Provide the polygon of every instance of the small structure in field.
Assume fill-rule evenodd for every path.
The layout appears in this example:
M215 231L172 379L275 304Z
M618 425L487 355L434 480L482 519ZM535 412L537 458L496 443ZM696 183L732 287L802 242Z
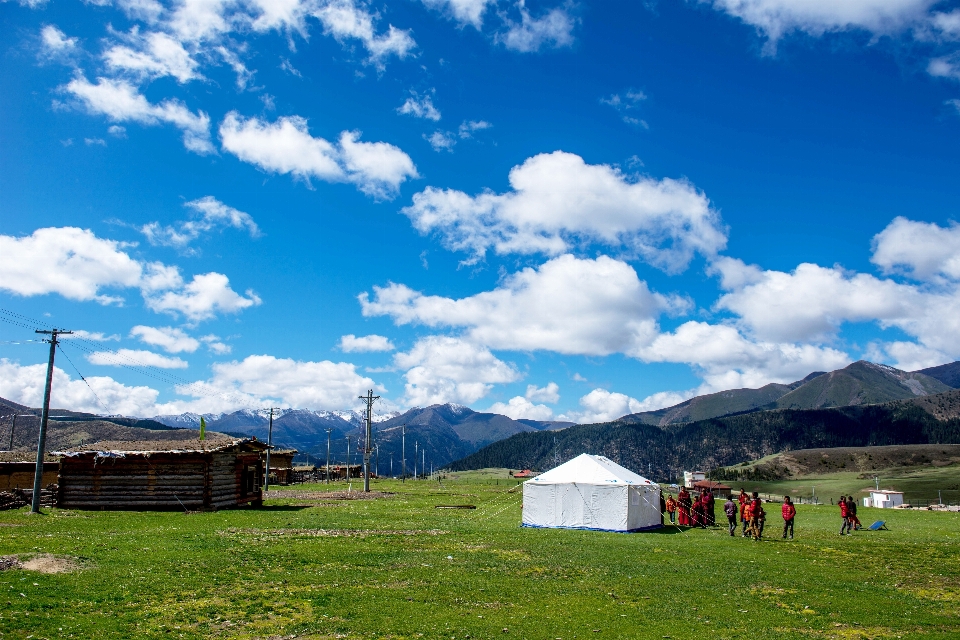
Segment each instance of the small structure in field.
M731 487L714 481L702 480L693 483L693 489L700 491L711 490L717 498L730 498L732 490Z
M33 489L36 466L36 454L28 452L0 452L0 491L7 491L15 489ZM57 483L59 464L56 457L48 455L44 458L41 486L44 488Z
M635 532L662 527L660 507L660 486L602 456L582 454L577 457L528 481L523 484L522 526L530 527L589 529L622 532Z
M295 449L274 449L270 451L270 469L269 469L271 484L284 485L289 485L293 478L293 458L299 452Z
M870 490L870 498L863 498L864 506L868 507L883 508L893 508L904 503L904 496L903 492L883 490Z
M62 456L60 463L58 505L63 508L115 510L123 509L146 510L182 509L187 510L213 510L250 504L262 506L263 463L260 457L267 445L254 439L237 439L217 434L204 441L163 440L136 442L101 442L71 450L57 453Z
M684 487L690 489L694 488L694 483L705 480L706 478L705 473L701 471L684 471Z
M529 469L525 469L517 472L510 471L510 475L514 478L523 479L535 477L538 474L534 472Z

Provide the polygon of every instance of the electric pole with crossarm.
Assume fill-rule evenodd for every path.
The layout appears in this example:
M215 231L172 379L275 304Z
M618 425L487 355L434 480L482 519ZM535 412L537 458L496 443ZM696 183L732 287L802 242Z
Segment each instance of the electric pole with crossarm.
M51 336L49 340L50 348L40 427L32 501L31 513L40 513L40 503L45 444L47 429L55 354L58 343L58 336L72 334L72 331L54 329L50 331L36 330L37 334L47 334Z
M264 491L269 491L270 462L270 457L272 446L272 432L274 411L279 409L279 407L270 407L268 434L268 447L266 453L266 471L265 476Z
M364 466L364 492L370 492L370 464L372 448L372 407L374 402L380 398L380 396L373 396L372 390L368 390L367 396L360 396L360 399L364 401L366 405L365 428L364 457L363 456Z

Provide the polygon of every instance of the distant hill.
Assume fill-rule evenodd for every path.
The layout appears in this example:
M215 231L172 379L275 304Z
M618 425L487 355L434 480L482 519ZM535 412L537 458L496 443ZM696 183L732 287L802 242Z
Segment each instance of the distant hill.
M402 466L403 434L402 425L406 425L406 452L408 471L412 471L414 454L418 454L418 470L423 461L421 447L426 449L426 463L439 467L467 455L492 442L521 432L562 429L575 423L553 421L515 420L499 414L483 413L456 404L440 404L422 408L414 408L402 414L396 412L375 415L374 441L378 446L382 473L389 473L390 459L394 460L394 472L399 474ZM363 437L364 415L354 411L322 411L285 409L275 413L273 428L273 441L275 445L290 447L311 455L312 460L325 462L329 428L332 462L344 462L347 450L346 439L350 439L351 464L359 464ZM262 410L241 410L227 414L205 415L208 428L216 431L252 435L264 441L268 436L269 412ZM197 428L200 418L198 414L155 416L155 420L171 426Z
M874 404L946 392L952 388L937 379L918 372L906 372L888 366L862 361L858 361L844 368L817 377L779 398L775 403L776 408L809 409Z
M797 449L854 446L943 443L960 443L960 390L879 404L820 409L783 409L752 412L662 427L623 420L600 424L575 426L556 433L521 433L490 445L450 465L452 471L493 467L526 468L544 470L553 467L556 459L564 461L582 453L602 454L627 467L660 480L676 477L681 470L696 468L709 469L757 459L770 454Z
M934 378L947 385L953 388L960 388L960 361L920 370L916 372Z

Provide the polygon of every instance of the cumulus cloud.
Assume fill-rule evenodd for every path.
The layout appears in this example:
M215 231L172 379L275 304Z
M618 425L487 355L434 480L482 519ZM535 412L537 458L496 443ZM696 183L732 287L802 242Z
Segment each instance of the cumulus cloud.
M431 327L463 328L472 341L497 349L548 350L566 354L603 355L618 352L628 352L638 344L648 342L657 332L656 317L665 312L683 312L690 306L686 299L653 293L628 264L603 256L593 260L564 255L553 259L536 269L528 268L509 277L496 289L460 299L424 295L401 284L375 287L373 299L366 293L359 296L363 314L369 316L389 315L398 324L418 323Z
M214 229L228 227L247 231L251 237L255 238L261 235L259 228L251 216L221 202L211 195L188 202L183 205L194 211L199 217L195 220L181 222L174 226L164 226L157 222L152 222L142 226L140 230L151 244L184 248L201 235Z
M509 19L505 19L507 30L498 34L496 39L508 49L520 52L535 52L545 47L559 48L573 45L573 32L576 22L564 8L555 8L548 11L539 18L533 18L525 6L524 0L520 0L517 4L521 18L520 22L515 22Z
M397 109L398 113L439 122L441 118L441 113L434 105L432 101L432 94L434 90L431 90L431 94L427 94L420 96L416 91L411 90L410 95L403 104Z
M960 80L960 51L950 55L932 58L929 62L927 68L927 72L932 76L956 80Z
M882 231L874 237L871 261L888 274L902 273L920 281L928 281L940 277L956 280L960 280L960 226L953 222L947 227L942 227L936 224L913 221L903 217L897 217Z
M123 303L123 298L103 293L102 289L138 287L148 307L157 311L180 313L193 322L210 318L218 312L234 313L260 303L260 299L249 290L245 298L233 291L226 276L215 272L194 276L191 282L185 284L178 268L160 263L143 263L132 258L124 251L125 245L116 241L98 238L89 230L67 227L38 229L32 235L20 238L0 235L0 254L5 258L0 263L0 288L18 295L29 296L55 293L76 301L96 301L102 304Z
M332 36L340 42L352 39L359 40L367 51L369 55L368 61L382 69L384 59L392 55L402 59L410 55L417 46L409 30L401 30L389 24L386 33L377 34L375 26L380 14L370 12L361 4L352 0L325 0L313 11L313 15L321 21L326 35Z
M180 369L188 367L188 363L181 358L164 356L151 351L144 350L119 349L115 351L98 351L90 353L86 357L90 364L108 366L127 366L131 365L155 367L165 369Z
M397 367L406 370L405 400L408 404L422 406L448 402L470 404L484 397L494 384L514 382L521 376L513 366L498 359L487 349L458 338L439 336L429 336L419 340L410 351L394 355L394 362Z
M452 152L453 148L456 144L456 138L453 133L438 130L429 135L424 134L423 137L431 146L435 151L440 152L445 151Z
M126 44L117 44L104 51L103 58L106 67L112 71L126 73L139 80L160 78L166 76L172 76L181 84L204 77L197 72L198 63L184 47L180 41L167 34L159 32L150 32L143 34L136 29L123 36Z
M162 123L172 124L182 131L184 145L188 150L201 154L214 153L214 148L210 141L209 116L200 110L195 115L182 103L175 99L166 100L158 104L150 103L135 86L121 79L98 78L96 84L90 83L84 76L77 76L61 89L77 98L90 114L104 115L113 122L136 122L146 125L156 125Z
M465 121L458 127L458 134L461 139L467 139L472 138L475 132L487 129L492 128L492 124L486 121L481 120L479 121Z
M536 405L527 398L523 396L517 396L512 398L506 403L499 402L495 403L486 411L490 413L494 413L507 416L513 419L551 420L553 417L553 410L549 407L543 404Z
M539 388L535 385L528 385L525 395L525 399L536 402L546 402L552 404L558 402L560 398L559 391L559 386L554 382L550 382L545 387Z
M192 280L175 289L144 295L146 306L154 311L168 313L175 316L181 315L191 322L196 322L212 318L218 313L236 313L244 309L261 304L261 299L253 292L248 290L245 296L239 294L230 287L228 278L223 274L212 272L193 276Z
M353 334L348 334L341 337L339 348L345 352L377 352L392 351L396 348L391 341L386 337L374 334L358 337Z
M70 54L76 50L78 42L78 38L74 37L69 37L55 25L45 25L40 31L41 58L52 60Z
M256 118L245 119L235 112L229 112L219 128L224 149L244 161L255 165L266 171L293 175L303 179L316 178L330 182L349 182L354 184L364 193L379 198L394 198L401 184L408 179L419 177L413 162L408 155L397 147L383 142L369 143L359 141L360 132L342 131L338 144L334 144L322 138L310 136L305 119L297 116L283 117L272 123Z
M130 330L130 337L137 338L142 342L153 346L157 346L169 353L193 353L199 348L200 342L179 328L169 327L153 327L142 325L137 325Z
M843 2L797 2L790 0L700 0L710 3L714 8L753 26L769 38L768 52L774 52L777 39L792 31L799 31L815 36L820 36L827 32L851 30L862 30L877 35L893 34L927 21L929 17L928 11L938 0L847 0Z
M691 397L692 393L682 394L674 392L660 392L650 396L641 401L627 395L598 388L580 398L579 403L583 410L570 412L558 417L581 423L596 423L613 421L627 415L646 411L650 411L677 404Z
M448 249L470 253L469 262L477 262L489 248L500 254L562 253L577 245L594 242L636 253L651 263L671 273L679 272L687 266L695 253L712 256L726 245L726 231L705 195L686 181L629 176L608 165L590 165L577 155L559 151L532 157L510 171L509 179L512 190L502 194L487 192L472 196L460 191L430 187L414 196L412 205L402 209L420 233L438 233Z
M106 304L119 302L123 299L101 293L101 289L135 287L141 282L142 266L124 251L122 243L97 237L89 230L67 227L37 229L31 236L19 237L0 235L0 255L5 256L0 262L0 288L20 296L30 296L54 293L75 301L95 301Z
M119 414L133 416L157 415L153 412L159 392L147 386L128 386L105 376L87 376L86 381L74 379L59 367L55 367L51 399L51 407L101 414ZM46 364L21 365L5 358L0 358L0 396L27 406L40 407L43 401L46 373Z
M422 0L425 6L442 12L447 16L462 25L470 25L479 30L482 26L483 16L489 4L495 7L497 0Z

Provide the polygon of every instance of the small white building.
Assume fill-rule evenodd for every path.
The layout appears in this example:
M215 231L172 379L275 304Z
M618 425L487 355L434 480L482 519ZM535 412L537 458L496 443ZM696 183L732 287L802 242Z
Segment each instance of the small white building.
M891 508L904 504L903 492L883 490L870 490L870 497L863 498L864 507L887 508Z
M690 489L694 488L694 483L706 480L706 476L704 472L698 471L684 471L684 487Z

